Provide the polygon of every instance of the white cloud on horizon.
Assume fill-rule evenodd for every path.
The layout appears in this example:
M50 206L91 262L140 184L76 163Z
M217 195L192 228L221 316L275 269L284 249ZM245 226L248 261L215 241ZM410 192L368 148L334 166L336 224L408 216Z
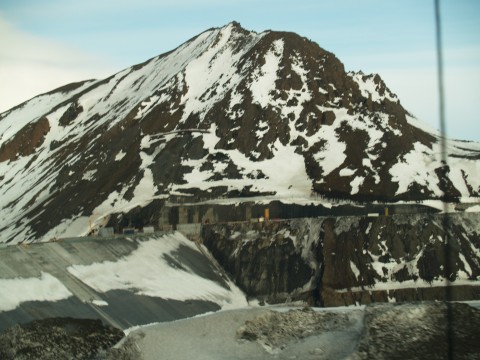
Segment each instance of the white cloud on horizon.
M339 55L340 60L345 62L346 70L357 71L361 70L367 73L378 73L386 83L387 87L398 96L403 107L420 120L428 123L436 129L440 127L439 118L438 79L436 54L432 51L422 50L418 51L404 51L369 54L358 54L353 56L348 54ZM480 46L464 46L462 47L444 49L444 81L445 111L447 136L460 139L479 141L479 116L476 104L480 103Z
M72 82L107 76L115 70L106 64L106 60L79 51L67 45L55 42L20 31L11 24L2 18L0 14L0 63L0 109L1 113L37 95Z
M480 68L474 67L453 66L444 69L444 99L447 136L451 138L480 141L478 128L479 116L476 104L480 103ZM410 68L396 68L379 69L379 73L391 91L397 94L403 107L420 120L428 123L436 129L440 128L439 115L438 76L436 67L415 67Z

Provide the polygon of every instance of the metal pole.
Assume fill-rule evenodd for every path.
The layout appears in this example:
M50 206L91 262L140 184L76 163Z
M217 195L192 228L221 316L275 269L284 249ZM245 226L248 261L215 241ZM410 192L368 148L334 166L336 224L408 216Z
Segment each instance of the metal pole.
M434 0L435 12L436 39L438 82L439 110L439 114L441 137L440 141L441 149L441 158L442 166L447 166L446 134L445 109L444 102L443 65L442 42L440 7L440 0ZM451 240L448 232L450 227L449 224L449 217L447 210L446 196L444 196L444 214L442 223L445 239L445 279L446 295L447 317L447 327L446 331L448 351L448 359L454 359L453 319L452 298L452 292L450 278L452 272L451 265Z

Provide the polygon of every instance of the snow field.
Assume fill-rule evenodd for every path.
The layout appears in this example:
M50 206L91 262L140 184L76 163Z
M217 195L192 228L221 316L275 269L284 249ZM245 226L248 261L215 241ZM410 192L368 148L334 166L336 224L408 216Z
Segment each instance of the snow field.
M72 295L64 285L56 278L48 273L42 272L40 278L26 278L0 279L0 312L12 310L19 306L21 303L29 301L56 301L66 299Z
M232 189L240 189L246 186L253 185L252 190L261 191L275 191L277 197L309 197L311 190L311 181L306 173L303 157L295 152L295 147L289 145L285 146L278 141L274 145L274 154L273 158L261 161L253 162L238 150L216 150L215 146L220 140L216 135L216 126L212 124L208 133L201 135L206 149L211 154L218 152L225 154L240 168L245 176L243 179L225 179L218 181L205 181L214 174L212 171L200 171L200 166L205 160L187 160L181 163L184 165L193 167L192 172L183 176L187 184L181 185L174 185L172 190L179 192L183 189L194 187L203 190L220 185L225 185ZM258 172L261 171L266 175L266 178L253 180L246 177L247 174ZM222 171L226 164L214 164L216 171Z
M252 94L253 101L259 104L265 109L271 102L271 97L270 92L276 88L275 83L278 77L277 73L283 56L284 43L283 40L277 40L272 44L272 48L266 53L264 58L265 62L261 69L256 71L253 76L253 80L249 87Z

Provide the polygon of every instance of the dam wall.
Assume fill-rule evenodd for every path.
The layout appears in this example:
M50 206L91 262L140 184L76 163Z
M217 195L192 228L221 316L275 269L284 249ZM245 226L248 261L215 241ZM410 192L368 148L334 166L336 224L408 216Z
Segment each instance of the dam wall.
M235 287L212 263L203 249L177 232L165 234L151 234L140 236L121 236L109 238L73 238L54 242L7 246L0 249L0 332L11 326L39 319L63 317L100 319L104 322L121 329L157 322L171 321L221 309L224 304L246 304L242 292L235 293Z

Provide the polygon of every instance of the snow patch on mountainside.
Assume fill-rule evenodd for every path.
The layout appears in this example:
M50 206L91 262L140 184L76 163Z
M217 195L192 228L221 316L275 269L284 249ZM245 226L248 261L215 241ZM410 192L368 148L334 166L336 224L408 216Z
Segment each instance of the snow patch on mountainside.
M365 179L365 178L361 176L357 176L351 181L350 185L352 189L351 192L351 194L357 194L359 191L360 186L362 185Z
M265 62L263 66L255 71L253 75L253 80L250 86L251 94L252 92L253 102L256 102L265 108L271 103L271 97L270 92L275 89L275 82L278 77L277 73L282 59L284 44L283 40L280 39L273 42L271 49L266 53L264 58Z
M119 161L123 159L125 157L126 153L126 151L125 153L122 149L120 152L119 151L115 157L115 161Z
M74 95L79 93L92 85L93 81L88 81L72 91L55 92L50 94L45 94L37 96L16 108L3 113L2 115L6 115L0 122L0 146L14 136L19 130L29 123L32 123L51 111L51 109L69 99Z
M335 291L339 293L352 292L361 292L367 289L371 291L384 291L404 289L421 288L427 288L442 287L446 286L446 281L443 279L439 279L437 280L428 281L422 280L407 280L400 282L378 282L371 286L367 286L353 287L346 289L336 289ZM480 281L471 280L465 279L458 279L450 283L451 286L480 286Z
M407 192L410 184L416 182L421 185L432 189L435 194L440 197L443 193L438 186L438 179L435 175L434 169L439 165L438 161L432 155L429 148L418 142L416 142L413 149L402 158L398 163L391 167L390 172L393 181L398 182L399 186L396 194L401 194Z
M213 104L224 98L226 92L230 89L235 89L238 85L242 77L237 71L236 64L244 54L262 38L264 34L251 33L248 37L247 43L238 51L234 51L231 45L239 36L234 29L234 25L230 24L223 29L213 31L202 34L205 38L199 47L195 47L196 56L191 59L185 69L185 81L187 88L187 92L182 98L181 103L185 106L182 119L180 123L184 122L192 113L199 113L202 121L206 110L210 109ZM233 104L239 100L237 95L237 100L233 100Z
M173 186L172 190L176 192L193 187L203 190L216 186L227 186L231 189L237 189L254 184L252 190L259 191L274 191L278 197L294 197L299 196L304 197L309 196L311 189L311 181L306 172L303 157L295 152L295 147L289 145L285 146L278 141L274 144L273 151L273 158L260 161L253 162L238 150L220 150L221 153L228 156L238 168L242 169L242 172L245 176L241 179L230 179L212 180L206 181L215 173L209 170L205 171L201 171L201 165L207 160L186 160L182 161L182 165L193 167L192 171L184 175L185 184L178 184ZM212 125L208 133L201 134L205 147L210 155L220 151L215 149L215 145L221 140L216 135L216 126ZM262 171L267 177L253 180L245 175L254 173ZM213 163L215 171L222 171L226 165L221 163Z
M91 229L91 219L86 216L77 215L72 218L63 220L60 224L54 227L44 235L40 241L44 242L62 238L82 236L87 236Z
M468 212L480 212L480 205L474 205L476 206L469 207L469 208L464 211Z
M324 139L328 139L328 141L323 148L315 155L315 159L321 166L323 170L323 177L329 174L343 164L346 158L346 144L338 139L338 136L335 132L335 128L331 127L321 127L318 133L319 137Z
M439 187L439 179L434 170L442 167L441 158L441 149L439 144L433 144L430 148L416 141L412 150L399 159L398 163L392 166L389 171L392 176L393 181L398 182L399 186L396 194L401 194L407 192L411 184L416 183L433 191L436 196L440 197L444 194ZM464 179L467 178L470 185L475 189L480 189L480 162L474 159L462 158L455 156L450 156L448 164L450 169L449 178L463 197L467 198L471 195ZM447 141L447 152L451 155L456 155L457 142L453 141Z

